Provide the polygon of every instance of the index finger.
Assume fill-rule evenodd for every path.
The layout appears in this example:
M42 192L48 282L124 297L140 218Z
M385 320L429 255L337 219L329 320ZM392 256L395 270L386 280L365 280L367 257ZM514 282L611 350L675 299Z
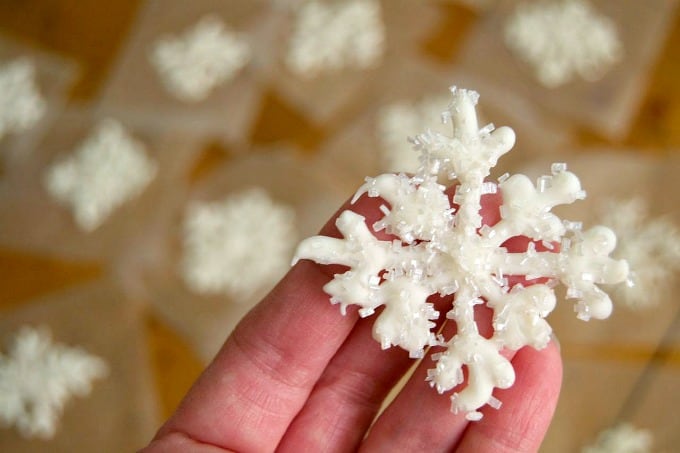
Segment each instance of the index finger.
M152 446L175 442L179 436L184 443L188 439L200 444L241 451L268 451L274 449L292 420L305 403L309 394L325 368L351 331L358 318L354 310L346 316L339 316L338 308L328 303L329 297L322 289L332 276L331 270L326 267L304 260L297 263L274 289L241 321L212 362L194 385L175 413L158 432ZM352 209L365 217L369 226L380 216L378 200L364 197L352 205ZM321 231L322 235L340 237L335 224L336 214ZM349 208L347 203L338 213Z

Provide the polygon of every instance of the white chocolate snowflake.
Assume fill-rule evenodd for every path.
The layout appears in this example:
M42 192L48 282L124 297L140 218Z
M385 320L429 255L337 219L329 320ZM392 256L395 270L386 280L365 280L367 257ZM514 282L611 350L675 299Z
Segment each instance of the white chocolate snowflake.
M630 284L616 286L613 292L614 300L633 308L645 308L653 305L668 295L671 283L680 270L680 232L670 220L664 217L648 218L647 207L643 199L636 198L628 200L612 200L600 209L599 221L610 226L617 235L618 243L614 256L625 259L631 267Z
M310 259L322 264L342 264L350 269L336 276L323 288L344 313L348 305L357 305L362 318L373 313L381 305L385 307L374 323L373 336L385 348L395 345L407 349L412 357L422 357L427 346L440 346L447 349L435 355L436 365L429 373L428 381L441 393L457 388L451 397L453 412L463 412L470 421L482 418L478 408L488 403L496 408L500 404L492 395L494 388L508 388L515 381L514 367L500 352L503 348L518 349L526 345L539 349L547 345L552 330L545 319L557 303L552 287L560 282L567 287L568 296L577 299L575 306L579 319L606 318L611 312L611 301L597 284L622 282L628 275L628 263L608 258L616 243L614 232L602 226L582 232L576 222L564 222L549 211L556 205L571 203L585 197L578 178L562 164L553 164L551 175L540 178L536 185L523 175L503 176L498 184L486 180L497 160L514 146L514 132L508 128L478 127L476 114L477 92L453 88L448 120L452 120L452 137L430 130L414 138L424 164L414 176L385 174L367 180L354 197L381 197L383 217L367 226L364 217L350 210L342 212L336 223L343 239L318 236L308 238L299 245L295 260ZM458 330L452 338L438 338L433 330L439 314L428 297L456 295L451 309L446 314L447 322L454 322ZM501 192L500 221L485 226L481 213L483 196ZM474 318L475 306L485 304L493 310L493 335L488 338L482 335ZM508 251L506 241L522 236L531 240L525 252ZM381 230L393 236L394 240L380 240L373 234ZM443 182L456 182L451 198ZM534 286L525 286L516 280L522 277ZM467 383L463 383L464 367L468 372Z
M326 3L314 1L304 4L298 11L293 35L290 40L289 47L285 61L289 69L296 74L307 77L313 77L323 73L332 72L344 69L363 69L376 65L381 59L385 50L385 28L382 20L380 3L376 0L351 0L344 2Z
M624 423L603 431L599 434L595 444L583 448L580 453L650 453L651 451L653 440L651 432L645 429L639 429L628 423Z
M57 163L48 169L45 179L45 184L48 191L57 201L71 208L78 226L83 230L89 232L99 227L116 208L140 194L155 176L158 165L146 155L144 145L129 135L122 125L116 120L108 119L100 122L92 134L83 141L71 156Z
M432 96L416 102L397 102L384 106L379 112L376 132L381 145L382 166L385 171L394 172L416 172L420 166L419 155L407 138L416 134L426 129L437 122L449 101L448 97L442 97ZM439 132L445 132L447 125L432 128Z
M611 67L622 58L623 50L614 21L597 13L586 0L542 0L538 2L520 4L506 22L504 31L506 45L520 58L532 66L538 79L544 86L552 88L569 83L576 75L588 81L599 80Z
M4 64L0 68L0 139L8 133L24 131L34 126L44 115L47 109L47 104L40 92L37 84L34 64L29 59L19 58Z
M284 274L290 260L295 242L298 237L295 226L293 208L273 201L263 189L254 188L229 196L222 201L212 202L195 202L188 207L184 222L184 258L182 264L183 277L189 289L202 294L225 294L241 300L265 285L273 282Z
M244 36L229 29L218 17L209 15L204 17L194 26L178 37L164 37L158 40L153 47L150 57L152 63L160 74L162 82L170 93L184 102L197 102L207 98L212 90L232 79L251 59L251 48Z
M105 377L108 373L108 366L103 360L86 352L81 349L53 343L48 329L24 326L17 333L7 355L0 355L0 424L8 426L14 425L25 438L52 438L56 432L59 418L69 400L74 396L85 396L90 393L93 381Z

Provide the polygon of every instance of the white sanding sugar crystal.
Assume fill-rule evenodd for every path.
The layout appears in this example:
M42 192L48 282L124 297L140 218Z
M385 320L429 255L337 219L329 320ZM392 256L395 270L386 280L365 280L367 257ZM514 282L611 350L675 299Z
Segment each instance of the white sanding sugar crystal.
M608 318L612 308L611 299L598 285L622 282L628 277L628 263L608 257L616 245L616 235L606 227L596 226L588 230L570 229L550 209L584 198L579 179L562 164L554 165L540 187L522 174L507 176L493 190L487 178L500 157L514 147L515 133L505 126L492 130L478 125L476 108L478 93L453 87L448 120L451 126L448 135L429 129L412 140L421 154L422 165L414 175L386 173L369 179L357 190L353 202L363 196L382 198L381 218L368 226L364 217L350 210L342 212L335 223L342 238L315 236L300 242L294 262L306 258L321 264L340 264L350 269L334 276L323 288L344 314L349 305L358 305L360 316L371 316L379 306L385 306L374 322L373 335L383 348L398 346L408 351L411 357L422 357L426 347L444 348L431 358L437 362L426 378L440 394L456 389L451 396L452 412L465 414L468 421L482 418L481 406L500 407L501 402L492 396L495 388L508 389L516 380L513 365L500 351L530 346L539 349L548 345L552 329L545 319L556 305L555 285L561 283L576 300L577 316L583 320ZM449 339L437 334L435 320L444 318L432 304L430 296L456 294L444 319L455 324L458 332ZM482 195L500 192L500 220L492 225L482 225ZM475 319L475 306L484 304L493 311L493 336L482 335ZM526 251L508 251L505 241L522 236L532 239ZM527 281L541 277L545 282L531 285L511 284L507 276L526 276ZM395 238L382 241L374 235L382 230ZM555 246L569 239L571 246L561 251Z
M631 270L629 285L617 285L613 292L615 301L633 308L643 308L654 305L668 296L671 283L680 270L680 232L675 224L667 217L650 218L645 201L639 198L624 200L611 200L600 208L599 221L610 226L617 235L618 243L614 256L628 260Z
M157 70L166 89L175 97L186 102L196 102L207 98L214 88L231 80L251 59L251 48L245 37L241 34L231 30L217 17L208 14L192 27L179 36L173 37L162 37L153 46L150 59Z
M595 444L582 448L581 453L651 453L652 449L653 440L651 432L645 429L639 429L627 423L624 423L603 431L599 434Z
M182 265L183 278L190 289L201 294L224 294L241 300L264 286L272 283L284 274L287 269L298 236L295 225L295 216L292 207L273 201L262 188L252 188L215 202L195 202L188 207L184 222L184 255Z
M541 1L520 4L507 20L504 31L506 45L520 58L532 66L539 81L546 87L556 87L567 83L578 76L588 81L600 79L612 66L622 58L623 48L613 21L595 11L587 0L539 0Z
M377 0L350 0L343 2L325 3L317 1L311 1L303 5L298 11L286 58L286 64L293 73L303 76L311 77L324 73L347 69L364 69L379 63L385 50L385 29L381 15L381 6Z
M118 121L111 119L105 119L98 124L92 134L85 139L71 155L49 168L46 174L45 181L46 188L53 198L72 209L77 225L84 231L92 231L99 227L116 208L141 193L155 176L158 165L146 155L144 145L132 137Z
M36 79L35 66L30 60L23 58L18 58L0 66L0 140L8 133L19 132L29 129L37 123L45 114L47 107L46 102L39 90Z
M393 172L416 172L420 165L418 152L414 150L413 145L408 138L430 127L439 132L449 131L450 127L440 121L442 114L448 106L449 98L442 96L431 96L416 102L396 102L385 106L379 111L376 134L381 145L381 170Z
M56 433L59 419L64 410L69 399L75 396L85 396L90 393L93 381L105 377L108 373L108 366L103 360L86 352L80 348L67 346L52 342L48 329L24 326L17 333L6 355L0 354L0 425L15 426L26 439L35 437L49 439Z

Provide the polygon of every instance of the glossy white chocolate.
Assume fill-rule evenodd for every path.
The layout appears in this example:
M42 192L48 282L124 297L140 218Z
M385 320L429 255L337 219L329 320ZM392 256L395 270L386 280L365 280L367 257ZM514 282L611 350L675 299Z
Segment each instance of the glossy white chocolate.
M367 179L354 196L354 201L365 195L382 199L382 218L368 226L362 216L347 209L335 222L343 238L319 236L308 238L299 245L295 260L308 259L324 264L343 264L350 269L335 276L324 288L344 314L348 305L358 305L360 316L370 316L380 305L385 307L374 323L373 336L384 349L394 345L407 349L412 357L422 357L427 346L446 348L432 357L437 361L427 378L440 393L456 389L451 398L453 412L464 412L470 421L482 418L478 409L487 403L500 404L492 395L494 388L508 388L516 380L512 364L500 353L504 349L518 349L526 345L539 349L548 344L552 328L544 319L557 304L553 287L560 283L567 287L567 296L575 298L578 318L605 318L611 313L611 300L597 285L624 281L629 273L627 263L608 258L617 241L610 229L599 226L583 232L577 222L565 222L549 211L557 205L568 204L585 197L578 178L562 164L553 165L551 174L540 178L536 185L523 175L503 177L498 185L486 179L499 158L514 146L514 132L508 128L478 127L476 113L477 92L453 88L449 114L453 131L451 137L430 130L412 139L421 153L421 167L415 175L387 174ZM446 317L458 330L452 338L439 338L433 330L440 315L427 299L432 295L456 295ZM502 196L499 222L494 225L482 225L482 196L499 191ZM482 336L474 316L474 306L482 303L493 309L493 336ZM532 240L527 251L509 252L503 245L510 237L525 236ZM527 280L542 278L541 283L526 287L509 283L508 276L526 276ZM396 239L380 240L373 233L384 230ZM452 199L444 190L454 183ZM467 382L463 382L463 367L469 372Z

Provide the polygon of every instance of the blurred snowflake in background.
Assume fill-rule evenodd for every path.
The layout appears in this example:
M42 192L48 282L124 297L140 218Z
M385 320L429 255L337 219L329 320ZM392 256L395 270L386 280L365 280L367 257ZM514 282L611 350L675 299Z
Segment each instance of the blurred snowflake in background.
M47 108L46 102L40 93L36 81L35 66L29 59L19 58L0 66L0 138L9 133L23 131L32 127L44 116Z
M157 171L157 164L146 156L143 144L132 138L117 120L107 119L100 122L93 133L83 141L71 156L57 163L48 169L45 179L45 184L48 191L57 201L72 208L77 225L83 230L89 232L97 229L117 207L141 193L155 176Z
M9 426L14 425L24 437L50 438L55 435L59 418L68 400L74 396L86 396L91 392L92 381L105 377L108 373L108 365L101 359L87 353L81 349L53 343L49 331L45 328L37 328L25 326L18 331L7 355L0 355L0 423Z
M624 423L608 429L601 432L593 445L587 446L582 449L580 453L650 453L653 441L652 435L650 431L643 429L639 429L629 424Z
M294 246L298 237L295 225L295 216L293 208L274 202L262 188L252 188L215 202L195 202L188 207L184 222L184 258L182 264L182 271L185 282L190 289L201 294L226 294L238 300L243 299L265 285L272 283L282 276L288 269Z
M671 220L663 217L649 218L647 206L643 199L635 198L627 200L612 200L602 206L599 221L609 225L618 236L618 246L613 255L627 260L631 268L630 281L628 285L618 285L613 289L614 300L633 308L641 308L654 305L668 295L671 282L680 270L680 232Z
M586 0L568 0L554 1L542 0L538 2L520 4L507 20L504 31L506 45L520 58L532 66L538 79L544 86L552 88L568 83L577 75L590 82L601 78L608 69L622 58L623 50L614 21L597 13Z
M172 95L185 102L196 102L207 98L211 91L218 86L231 80L252 58L250 46L242 34L232 31L217 17L209 15L204 17L194 26L178 37L163 37L155 43L150 56L150 60L160 74L163 84Z
M298 11L293 35L290 41L286 62L289 69L297 75L312 77L325 72L332 72L348 68L353 69L363 69L376 65L381 59L385 50L385 27L382 20L380 3L375 0L351 0L330 4L314 1L304 4Z

